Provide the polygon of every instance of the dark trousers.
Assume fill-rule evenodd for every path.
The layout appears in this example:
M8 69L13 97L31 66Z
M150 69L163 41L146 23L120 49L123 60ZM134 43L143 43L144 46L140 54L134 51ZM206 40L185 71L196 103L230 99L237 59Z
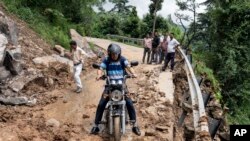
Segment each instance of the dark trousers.
M166 55L166 51L162 49L160 49L159 52L159 64L162 64L162 62L164 59Z
M147 54L147 63L149 63L150 59L149 61L151 53L151 49L149 48L144 48L144 50L142 62L144 63L145 62L145 58Z
M165 57L165 61L164 64L163 69L164 71L167 67L170 60L171 62L171 70L175 69L174 68L174 64L175 52L170 52L172 53L167 53Z
M107 103L108 103L109 99L108 97L104 98L103 95L99 102L96 113L95 124L99 124L102 118L103 114L104 111ZM125 99L126 103L126 105L130 119L131 120L135 120L136 122L136 112L134 107L133 104L132 100L130 98L126 97Z
M151 59L150 63L155 62L157 62L157 48L152 48Z

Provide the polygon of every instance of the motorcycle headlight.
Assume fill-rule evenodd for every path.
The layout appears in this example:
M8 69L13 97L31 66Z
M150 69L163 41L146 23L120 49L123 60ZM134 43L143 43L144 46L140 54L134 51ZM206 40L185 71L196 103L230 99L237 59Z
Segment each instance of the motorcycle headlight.
M122 97L122 92L118 90L114 90L111 94L111 99L114 101L121 101L123 96Z

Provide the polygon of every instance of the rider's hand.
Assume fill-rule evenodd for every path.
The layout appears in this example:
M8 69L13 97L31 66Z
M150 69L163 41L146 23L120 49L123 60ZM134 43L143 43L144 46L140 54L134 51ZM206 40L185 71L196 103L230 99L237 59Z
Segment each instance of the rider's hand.
M97 76L96 79L97 81L101 79L101 76Z

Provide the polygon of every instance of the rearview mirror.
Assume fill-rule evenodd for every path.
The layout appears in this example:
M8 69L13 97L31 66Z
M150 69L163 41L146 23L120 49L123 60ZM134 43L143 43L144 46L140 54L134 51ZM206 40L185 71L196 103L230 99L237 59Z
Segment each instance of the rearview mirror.
M100 65L96 63L92 64L92 67L96 69L99 69L100 67Z
M139 62L137 61L131 61L130 63L131 67L136 66L138 66Z

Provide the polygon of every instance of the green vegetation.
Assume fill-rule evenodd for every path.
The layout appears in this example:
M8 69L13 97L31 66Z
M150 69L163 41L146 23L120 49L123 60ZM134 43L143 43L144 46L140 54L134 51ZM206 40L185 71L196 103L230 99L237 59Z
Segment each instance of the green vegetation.
M80 34L89 36L105 38L106 34L115 34L129 37L138 38L142 38L148 33L152 32L154 17L151 13L147 14L143 19L139 19L135 6L128 5L128 0L108 0L114 4L114 8L109 11L105 11L102 7L102 3L106 0L91 0L87 1L83 0L76 1L60 0L17 0L13 1L7 0L0 0L3 1L8 10L18 16L25 21L38 33L47 41L52 45L59 44L66 48L70 48L68 44L70 40L69 33L69 29L73 28L77 30ZM181 31L177 25L172 22L171 18L164 18L160 16L156 16L156 30L164 34L170 31L175 32L178 37L182 36L181 35ZM94 6L99 8L99 12L95 12L93 9Z
M197 64L197 72L207 75L207 78L211 81L219 99L220 99L223 105L228 107L230 112L228 116L229 121L233 124L250 124L250 109L249 107L250 97L250 37L249 33L250 29L250 15L249 11L250 7L250 0L244 0L240 1L234 0L206 0L203 4L207 6L207 11L206 13L195 15L198 17L198 21L193 20L187 33L184 42L187 48L191 49L193 53L195 62ZM180 3L180 4L184 10L188 5L184 2ZM192 1L191 5L195 5L195 1ZM185 16L179 16L183 18Z
M203 62L207 62L203 59L205 59L205 54L193 53L193 58L194 62L193 62L195 65L195 73L198 74L205 76L205 78L211 82L211 85L215 95L216 99L221 100L222 100L222 98L220 86L218 80L215 76L213 70L208 67L207 67L206 63Z
M84 1L85 0L75 1L71 1L63 0L65 1L34 0L18 0L12 1L6 0L2 0L9 11L15 14L28 23L30 26L32 28L51 44L59 44L66 48L70 48L68 44L70 40L69 35L69 29L73 28L77 30L82 35L89 33L85 30L92 24L93 20L89 19L86 19L86 17L91 17L94 12L90 5L98 4L99 2L98 0Z

